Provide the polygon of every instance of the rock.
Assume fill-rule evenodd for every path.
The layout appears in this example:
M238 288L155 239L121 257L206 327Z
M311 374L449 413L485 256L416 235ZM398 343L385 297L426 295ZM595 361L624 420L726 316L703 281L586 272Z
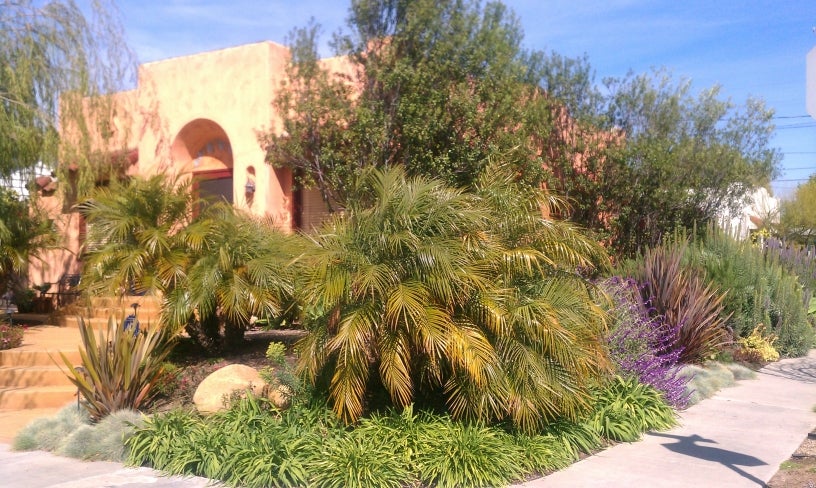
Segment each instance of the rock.
M269 400L274 406L280 409L287 409L291 404L292 391L288 386L276 383L275 384L269 385L269 384L264 387L263 396Z
M245 394L249 390L255 395L262 395L265 383L256 369L242 364L232 364L219 369L205 378L197 388L193 397L193 401L198 411L203 414L208 414L223 410L228 406L228 401L233 393Z

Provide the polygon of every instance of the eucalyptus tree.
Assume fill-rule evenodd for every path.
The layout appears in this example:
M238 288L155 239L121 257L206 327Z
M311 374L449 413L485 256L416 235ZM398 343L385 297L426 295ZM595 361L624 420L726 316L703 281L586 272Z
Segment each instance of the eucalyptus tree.
M604 251L569 224L543 217L541 210L552 202L528 187L513 184L513 176L502 177L500 183L479 180L477 193L454 189L437 180L407 176L402 167L367 172L358 193L364 196L311 237L315 246L307 249L298 264L304 325L310 334L299 343L299 370L304 377L327 392L335 412L346 421L355 421L384 395L388 403L402 407L412 403L448 409L455 417L484 421L508 420L522 430L533 431L557 416L577 417L587 403L589 386L606 367L601 335L606 324L604 315L593 299L592 286L578 274L579 268L589 269L607 263ZM505 171L493 169L493 180Z

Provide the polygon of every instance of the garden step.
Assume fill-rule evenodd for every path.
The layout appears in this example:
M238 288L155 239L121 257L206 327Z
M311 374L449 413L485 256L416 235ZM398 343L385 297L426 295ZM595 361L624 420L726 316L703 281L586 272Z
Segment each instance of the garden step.
M21 367L44 366L55 366L64 364L61 357L60 352L66 355L69 361L75 364L81 364L81 357L78 349L52 350L24 350L20 348L0 351L0 367Z
M84 320L86 326L90 326L95 330L105 330L108 324L108 318L96 317L84 317L75 315L58 316L56 321L58 326L73 329L78 329L79 325L80 319ZM117 315L113 318L120 323L122 322L122 317Z
M90 309L90 313L79 315L82 316L96 318L102 318L106 319L111 316L120 321L125 317L133 313L133 309L130 307L96 307ZM137 310L137 317L142 321L149 321L154 322L158 321L161 311L159 308L143 308L139 307Z
M58 408L75 401L77 391L76 387L70 386L44 386L40 387L0 387L0 410L14 410L48 408Z
M0 387L21 387L44 386L71 386L72 384L64 371L67 367L47 366L10 366L6 367L0 367Z
M119 309L126 308L130 308L133 303L139 304L139 309L161 309L161 300L159 297L151 296L125 296L123 297L91 297L90 300L91 306L95 308L114 308Z

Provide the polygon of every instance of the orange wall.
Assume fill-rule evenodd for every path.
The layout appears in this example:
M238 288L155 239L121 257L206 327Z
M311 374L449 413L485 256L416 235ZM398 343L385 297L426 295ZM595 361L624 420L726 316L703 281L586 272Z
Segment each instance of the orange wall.
M117 109L113 122L116 148L138 149L138 161L128 169L128 174L148 176L156 174L189 175L212 170L233 170L233 203L256 214L272 217L284 229L291 230L293 225L292 175L289 170L273 168L265 162L265 153L257 139L257 131L279 128L281 124L273 105L285 73L290 51L282 45L267 41L144 64L139 67L137 89L113 95ZM60 196L46 196L39 203L49 208L63 234L65 250L50 253L43 263L32 263L29 275L31 283L56 282L62 274L79 272L81 265L76 259L79 243L79 219L75 213L62 213ZM216 144L207 152L200 147L210 140L226 141L228 149ZM342 70L344 64L335 58L325 62L333 69ZM254 183L256 190L249 198L244 188L249 179Z

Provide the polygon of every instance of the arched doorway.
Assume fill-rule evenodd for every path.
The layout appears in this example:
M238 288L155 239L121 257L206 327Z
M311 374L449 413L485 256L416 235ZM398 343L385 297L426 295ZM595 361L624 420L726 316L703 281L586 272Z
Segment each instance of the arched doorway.
M214 121L207 119L195 119L184 126L179 132L172 144L171 151L173 159L183 173L193 174L194 180L194 187L200 197L208 201L215 201L224 200L232 204L234 200L233 161L232 149L229 138L223 128Z

